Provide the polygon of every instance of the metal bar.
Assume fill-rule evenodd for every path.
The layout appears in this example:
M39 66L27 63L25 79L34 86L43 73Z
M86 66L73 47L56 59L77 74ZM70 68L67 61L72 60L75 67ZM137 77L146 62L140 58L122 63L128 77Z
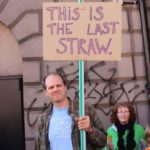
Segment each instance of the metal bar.
M144 54L145 58L144 60L145 60L146 76L147 82L145 86L148 92L148 99L150 102L150 67L149 62L150 64L149 60L150 62L150 43L147 41L150 41L148 26L148 19L146 11L145 0L138 0L138 4L137 2L139 8L141 20L142 33L143 37L142 39L143 39Z
M79 60L79 113L80 117L84 116L85 115L84 104L85 106L84 99L84 60ZM86 134L84 130L80 130L80 150L86 150ZM80 2L81 4L85 1L83 0L79 0L79 4Z
M81 117L85 115L84 106L84 62L83 60L79 60L79 116ZM84 130L80 130L80 149L82 150L86 150L86 134Z

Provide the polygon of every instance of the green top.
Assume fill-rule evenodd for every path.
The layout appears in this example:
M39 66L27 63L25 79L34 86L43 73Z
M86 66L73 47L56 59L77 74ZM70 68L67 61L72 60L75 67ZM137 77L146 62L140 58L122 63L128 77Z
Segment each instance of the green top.
M135 146L134 150L139 150L140 145L140 141L143 140L145 140L145 132L144 128L140 125L135 123L134 126L134 135L135 133L134 139L136 143L136 148ZM116 126L113 124L112 126L108 128L107 133L107 137L110 137L111 135L112 139L112 144L114 145L114 149L112 150L118 150L117 142L118 140L118 135ZM124 143L126 146L126 141L127 135L129 131L127 128L125 131L125 134L123 136L125 143ZM107 150L109 149L105 147L103 150Z

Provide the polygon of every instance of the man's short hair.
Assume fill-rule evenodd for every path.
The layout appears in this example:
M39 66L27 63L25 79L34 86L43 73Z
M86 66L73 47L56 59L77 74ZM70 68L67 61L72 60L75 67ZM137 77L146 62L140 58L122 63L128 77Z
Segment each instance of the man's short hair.
M55 76L59 76L61 79L64 85L67 86L67 83L65 78L61 73L55 72L51 72L53 73L50 73L44 77L42 82L42 86L44 89L45 90L46 90L46 86L45 81L46 81L47 77L52 75Z

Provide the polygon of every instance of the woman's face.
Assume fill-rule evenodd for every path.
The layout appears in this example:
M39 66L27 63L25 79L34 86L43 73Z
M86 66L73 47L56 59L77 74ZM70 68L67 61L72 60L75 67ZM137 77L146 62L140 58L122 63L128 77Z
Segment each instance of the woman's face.
M121 124L123 125L127 124L129 120L130 114L128 107L122 106L121 105L118 109L117 116Z

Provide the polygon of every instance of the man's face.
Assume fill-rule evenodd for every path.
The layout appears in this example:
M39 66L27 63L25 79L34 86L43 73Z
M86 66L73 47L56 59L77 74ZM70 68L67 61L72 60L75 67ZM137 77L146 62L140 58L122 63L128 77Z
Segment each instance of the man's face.
M60 76L58 75L51 75L47 77L45 81L46 89L46 96L50 98L54 104L58 104L62 103L65 99L66 97L66 93L67 89L62 80Z

